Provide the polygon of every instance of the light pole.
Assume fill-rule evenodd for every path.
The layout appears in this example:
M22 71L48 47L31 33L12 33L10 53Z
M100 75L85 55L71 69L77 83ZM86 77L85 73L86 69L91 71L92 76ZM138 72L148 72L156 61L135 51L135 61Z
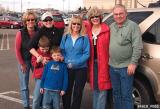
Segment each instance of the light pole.
M68 0L68 13L70 10L70 0Z
M15 13L15 0L13 0L13 10Z
M21 1L21 14L22 12L22 0Z
M62 0L63 2L63 13L64 11L64 1L66 0Z
M137 0L134 0L134 8L137 8Z
M30 9L30 2L28 0L28 9Z

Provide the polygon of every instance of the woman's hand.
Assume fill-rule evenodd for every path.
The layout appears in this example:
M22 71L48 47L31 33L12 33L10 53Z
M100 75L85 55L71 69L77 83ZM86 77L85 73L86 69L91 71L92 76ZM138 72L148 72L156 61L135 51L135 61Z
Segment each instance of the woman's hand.
M65 93L65 91L61 91L60 94L62 97Z
M27 65L26 64L22 64L21 66L21 70L24 74L27 70Z
M44 94L44 89L42 88L40 88L40 93L43 94Z

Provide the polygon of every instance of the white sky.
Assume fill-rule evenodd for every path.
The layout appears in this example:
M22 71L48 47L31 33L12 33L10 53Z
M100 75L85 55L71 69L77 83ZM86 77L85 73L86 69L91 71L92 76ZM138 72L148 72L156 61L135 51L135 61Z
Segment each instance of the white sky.
M21 1L22 1L22 10L24 11L28 8L52 8L56 9L64 11L63 10L63 9L67 11L69 10L73 10L77 9L81 6L83 6L83 1L81 0L1 0L0 1L1 6L9 8L10 10L17 11L21 11Z
M13 11L19 11L20 13L21 9L21 1L22 1L22 10L24 11L28 8L52 8L57 9L63 11L64 8L64 11L73 10L78 9L80 6L83 7L83 0L5 0L0 0L0 3L3 7L8 8ZM154 2L158 0L139 0L139 2L145 4L147 2ZM108 4L112 2L112 4L114 0L107 0L108 2Z

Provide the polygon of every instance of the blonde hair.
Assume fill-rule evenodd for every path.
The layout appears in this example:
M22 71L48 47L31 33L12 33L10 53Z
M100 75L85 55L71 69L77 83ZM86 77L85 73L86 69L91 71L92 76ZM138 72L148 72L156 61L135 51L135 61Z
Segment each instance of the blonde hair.
M96 16L100 16L100 24L102 21L102 13L100 9L97 7L95 6L89 10L87 14L88 18L88 19L91 23L91 17Z
M86 34L86 30L81 17L79 16L73 16L71 19L70 24L69 22L68 32L66 33L72 34L73 30L72 29L72 23L79 23L81 27L79 33L80 35L85 36Z
M22 17L23 25L26 26L26 22L28 18L30 15L34 16L35 22L37 19L37 17L34 11L28 11L24 13Z

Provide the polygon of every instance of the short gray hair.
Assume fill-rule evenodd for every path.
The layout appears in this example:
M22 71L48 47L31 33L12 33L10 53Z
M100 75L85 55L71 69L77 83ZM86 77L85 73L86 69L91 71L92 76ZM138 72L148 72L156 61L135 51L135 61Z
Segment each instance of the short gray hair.
M112 11L113 13L114 9L119 8L123 8L126 13L127 13L127 10L125 6L121 4L117 4L113 7Z

